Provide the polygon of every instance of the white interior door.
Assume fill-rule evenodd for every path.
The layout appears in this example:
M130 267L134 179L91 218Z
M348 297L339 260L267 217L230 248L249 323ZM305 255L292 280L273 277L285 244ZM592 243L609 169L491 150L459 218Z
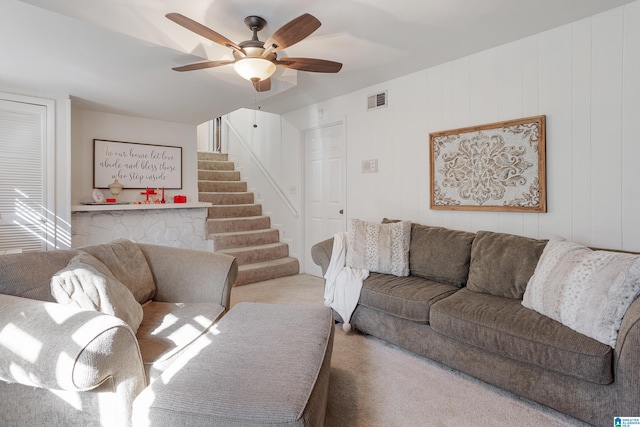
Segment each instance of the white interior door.
M346 230L346 203L345 156L346 150L344 137L343 122L308 130L304 134L305 172L305 261L304 265L305 273L321 276L321 269L311 260L311 248L314 244Z

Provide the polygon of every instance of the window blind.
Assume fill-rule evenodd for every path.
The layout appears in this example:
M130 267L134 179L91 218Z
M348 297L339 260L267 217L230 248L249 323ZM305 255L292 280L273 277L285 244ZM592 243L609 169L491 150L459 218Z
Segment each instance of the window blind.
M0 216L0 250L18 249L24 251L42 250L45 246L47 225L44 213L45 199L45 184L46 168L44 158L44 146L46 119L46 106L10 101L0 100Z

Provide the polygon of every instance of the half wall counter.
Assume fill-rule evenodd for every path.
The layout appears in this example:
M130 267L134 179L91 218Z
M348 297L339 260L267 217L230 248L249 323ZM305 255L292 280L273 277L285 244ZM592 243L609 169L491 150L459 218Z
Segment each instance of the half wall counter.
M72 213L71 219L72 243L73 248L104 243L120 238L124 238L140 243L147 243L201 250L210 250L210 244L207 238L206 225L207 213L211 203L198 202L188 203L142 204L99 204L73 205L71 209Z

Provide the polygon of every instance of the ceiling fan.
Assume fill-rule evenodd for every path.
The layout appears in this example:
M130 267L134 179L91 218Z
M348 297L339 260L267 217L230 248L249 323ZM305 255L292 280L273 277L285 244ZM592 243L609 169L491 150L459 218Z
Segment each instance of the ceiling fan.
M257 33L266 26L267 21L258 16L249 16L244 19L245 24L253 33L252 39L237 44L209 28L197 22L178 13L168 13L166 17L185 28L214 42L232 49L234 60L205 61L172 68L176 71L190 71L233 64L235 71L244 78L251 81L258 92L268 91L271 87L270 77L276 70L277 66L303 71L326 73L337 73L342 67L341 63L327 60L308 58L277 58L277 52L293 45L304 39L314 32L321 24L319 20L310 14L304 14L294 19L281 27L264 42L258 39Z

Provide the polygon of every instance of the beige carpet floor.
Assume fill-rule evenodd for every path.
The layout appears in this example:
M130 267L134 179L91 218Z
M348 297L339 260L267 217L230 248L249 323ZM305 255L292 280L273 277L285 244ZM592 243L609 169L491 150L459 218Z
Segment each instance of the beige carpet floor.
M573 426L586 426L586 424L546 407L517 396L372 337L356 333L345 333L338 327L336 331L331 367L326 426L398 427L411 426L471 426L475 427L512 425L538 427ZM323 304L323 279L308 275L298 275L232 288L232 305L242 301L293 304Z

